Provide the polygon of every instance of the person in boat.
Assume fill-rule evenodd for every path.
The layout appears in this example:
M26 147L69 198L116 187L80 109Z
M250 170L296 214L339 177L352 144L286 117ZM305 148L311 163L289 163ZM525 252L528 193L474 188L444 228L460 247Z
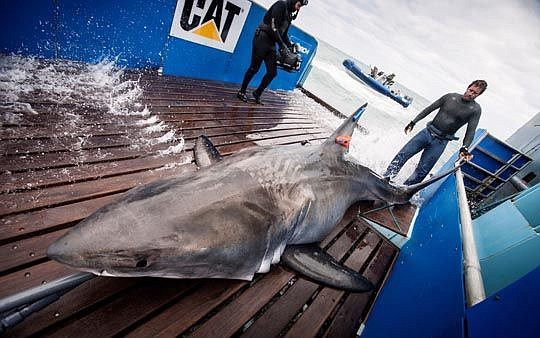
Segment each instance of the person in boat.
M370 75L372 78L376 78L379 71L377 67L378 66L375 66L371 68Z
M383 81L384 77L385 76L384 71L379 71L377 74L377 76L375 78L376 81L381 82Z
M308 4L308 0L287 0L285 1L277 1L271 6L265 14L263 20L255 31L253 42L251 62L244 76L240 91L237 93L237 97L244 102L248 101L246 91L250 81L258 71L263 61L266 67L266 73L257 89L252 93L256 103L261 104L261 95L277 74L277 67L276 63L277 59L275 45L278 44L281 53L287 53L293 46L288 37L288 30L291 23L297 16L301 7Z
M390 86L395 83L394 82L393 80L395 76L395 75L396 74L392 73L387 76L386 77L384 83L383 81L383 85L387 86L386 85Z
M463 125L467 124L467 129L458 156L469 161L472 157L468 150L474 136L481 114L481 106L474 100L487 89L487 82L483 80L474 80L467 88L464 94L448 93L437 100L420 112L405 128L405 134L410 133L416 124L435 110L440 109L433 120L427 123L426 127L414 136L397 154L390 163L383 175L388 180L396 176L406 162L418 152L423 151L420 160L414 172L403 184L410 185L421 182L428 174L442 154L449 141L459 139L454 135Z

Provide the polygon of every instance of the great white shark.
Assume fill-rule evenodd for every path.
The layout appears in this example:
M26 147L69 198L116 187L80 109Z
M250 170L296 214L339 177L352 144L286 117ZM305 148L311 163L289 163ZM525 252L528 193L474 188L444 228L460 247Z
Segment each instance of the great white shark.
M406 203L417 192L431 183L447 175L449 171L422 183L405 187L392 184L368 168L347 157L349 142L366 104L344 121L326 141L318 146L292 145L248 148L226 158L222 157L206 136L199 137L194 148L198 171L156 181L130 190L122 198L100 209L71 229L49 247L47 253L50 258L74 268L105 276L148 276L178 278L225 278L251 280L255 274L268 272L271 266L281 261L291 268L325 285L356 292L372 290L372 284L357 272L342 265L316 245L327 236L342 218L349 207L360 200L380 200L392 204Z

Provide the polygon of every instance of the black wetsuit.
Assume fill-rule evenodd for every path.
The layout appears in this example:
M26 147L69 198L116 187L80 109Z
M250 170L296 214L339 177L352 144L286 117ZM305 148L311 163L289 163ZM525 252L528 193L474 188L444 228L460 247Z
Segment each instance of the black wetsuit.
M428 115L436 109L440 108L433 120L427 126L428 130L443 138L451 140L455 139L454 134L465 124L467 124L467 128L463 143L463 147L469 147L473 139L475 131L479 122L481 111L480 105L474 101L465 101L462 94L450 93L443 96L421 111L412 121L416 123Z
M434 102L419 113L412 122L416 123L438 108L440 108L434 119L428 123L426 127L413 137L398 153L391 162L383 175L387 177L392 177L396 175L407 161L418 152L423 151L420 160L414 172L404 183L406 185L416 184L422 181L433 167L444 151L448 141L458 139L454 135L464 124L468 124L463 143L463 147L469 147L473 139L476 128L478 124L481 113L481 106L473 100L467 101L463 99L463 95L455 93L449 93Z
M253 45L251 63L245 74L240 92L245 93L246 89L254 75L258 72L262 62L264 61L267 71L260 84L253 95L260 96L265 89L277 74L276 58L277 59L275 47L276 43L282 48L288 48L291 44L288 37L288 29L293 18L292 13L294 10L294 4L296 1L289 0L287 1L278 1L271 6L266 13L262 22L256 30L253 40Z

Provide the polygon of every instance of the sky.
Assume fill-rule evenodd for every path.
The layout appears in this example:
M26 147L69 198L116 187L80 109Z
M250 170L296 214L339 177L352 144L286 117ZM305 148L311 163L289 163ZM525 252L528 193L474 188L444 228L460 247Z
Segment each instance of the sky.
M294 24L319 39L323 40L364 63L376 65L387 73L397 73L396 80L431 101L449 92L463 93L470 82L476 79L485 79L488 83L488 90L476 100L482 107L482 115L479 126L504 139L540 111L540 0L462 0L444 1L422 0L413 1L401 0L360 1L350 0L310 0L308 6L302 8ZM275 0L256 0L267 9Z

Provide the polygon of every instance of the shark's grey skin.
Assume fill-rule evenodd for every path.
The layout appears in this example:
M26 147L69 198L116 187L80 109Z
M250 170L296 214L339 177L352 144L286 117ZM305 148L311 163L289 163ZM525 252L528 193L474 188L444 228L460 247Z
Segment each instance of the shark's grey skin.
M359 114L355 114L345 121L324 144L317 146L305 146L297 145L249 148L223 160L207 138L199 138L195 152L206 152L206 156L197 156L201 170L172 178L163 179L131 190L119 200L100 209L72 229L48 248L48 256L71 267L103 275L124 276L152 276L178 278L227 278L251 280L255 273L267 272L272 264L279 262L287 245L299 245L319 242L327 236L352 204L361 200L382 200L392 204L405 203L427 183L420 184L407 188L393 186L368 168L346 159L347 147L335 142L337 136L352 136ZM321 282L351 290L355 288L328 282L323 271ZM371 286L368 281L357 290L368 290ZM327 277L337 272L328 270Z

